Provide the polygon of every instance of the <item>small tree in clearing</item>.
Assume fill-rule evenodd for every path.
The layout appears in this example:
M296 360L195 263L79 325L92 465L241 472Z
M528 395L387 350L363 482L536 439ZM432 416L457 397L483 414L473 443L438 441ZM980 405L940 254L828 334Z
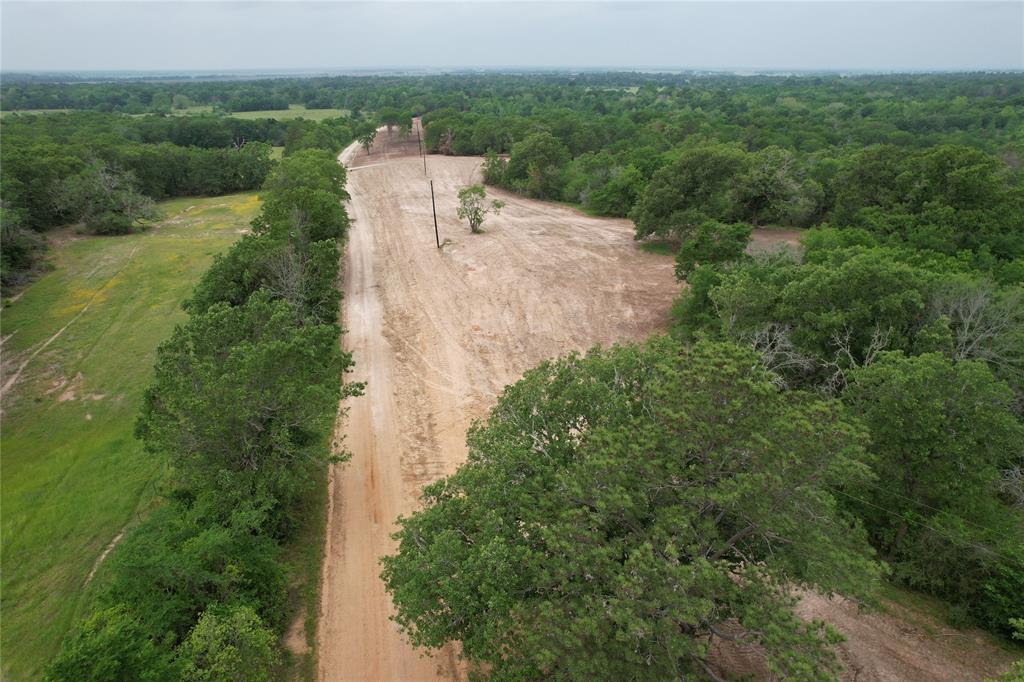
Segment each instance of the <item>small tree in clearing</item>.
M492 200L488 206L486 199L486 192L484 186L479 184L462 188L458 193L459 205L457 212L458 217L468 221L472 233L479 233L481 225L488 213L499 214L501 209L506 205L501 200Z
M377 133L376 128L365 132L358 136L358 140L360 144L366 152L369 155Z

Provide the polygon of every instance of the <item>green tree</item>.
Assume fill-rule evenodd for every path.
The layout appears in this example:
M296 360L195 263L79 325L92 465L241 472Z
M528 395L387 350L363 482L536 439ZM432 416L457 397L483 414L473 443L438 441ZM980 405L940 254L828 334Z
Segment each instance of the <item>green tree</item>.
M998 488L1003 470L1024 468L1024 426L1010 411L1012 394L1006 384L995 379L983 362L974 361L955 362L932 352L909 358L898 353L885 353L870 365L854 370L842 398L870 429L877 482L861 490L852 485L850 503L862 517L876 547L894 565L896 578L962 604L983 622L1006 629L1008 617L1024 612L1024 514L999 499Z
M736 179L738 200L747 218L752 225L757 226L765 219L778 222L785 219L792 205L799 195L801 187L794 153L773 145L749 156L745 169Z
M383 577L397 608L396 617L415 645L434 647L459 640L463 655L497 679L674 679L707 670L708 642L719 636L762 646L774 673L793 679L827 679L837 666L828 646L836 637L822 623L804 623L793 614L795 584L861 594L878 574L862 530L834 499L830 487L867 479L863 432L845 417L840 405L795 392L778 392L748 349L702 341L690 349L662 337L641 346L616 347L542 364L504 392L487 420L470 429L468 462L453 475L424 489L425 508L400 521L398 554L385 558Z
M45 243L39 234L24 227L23 212L0 203L0 286L6 287L20 284L26 281L29 273Z
M261 290L251 295L244 305L232 307L217 303L182 326L159 348L154 380L146 392L136 431L148 451L170 457L184 486L237 503L263 494L279 507L287 507L304 488L312 467L330 459L322 440L334 418L334 408L342 394L358 394L362 386L349 383L340 391L337 380L351 365L351 355L339 352L335 324L294 326L294 310L284 301L273 301L271 292Z
M616 167L611 169L607 182L590 192L587 197L586 204L602 215L625 217L635 204L647 183L641 173L636 167L631 164L624 167Z
M508 160L498 156L493 150L488 150L485 155L485 159L482 165L482 171L484 182L489 185L504 186L506 182L506 177L508 164Z
M393 107L383 107L377 111L377 118L379 122L386 126L388 133L391 133L394 127L399 125L408 120L404 117L406 112L403 112L397 108Z
M80 172L57 183L54 190L54 201L59 210L72 221L84 221L89 229L98 234L121 234L129 232L138 221L155 218L157 214L153 200L138 192L133 174L113 168L103 161L97 160L87 166Z
M740 258L750 241L752 229L751 225L744 223L725 224L714 221L705 221L681 244L676 256L675 272L677 279L685 279L698 265L730 261Z
M459 206L456 211L459 218L467 220L472 233L480 233L480 227L485 219L486 215L490 213L499 214L505 203L499 200L494 200L487 204L486 189L481 185L472 185L459 190L458 194Z
M124 604L95 611L79 625L65 641L59 653L46 669L44 679L53 682L106 682L110 680L122 680L126 682L170 682L179 678L180 673L169 652L156 645L139 622Z
M267 682L274 679L270 672L280 660L275 634L265 626L257 613L249 607L234 605L222 609L208 610L202 614L188 638L180 648L179 654L183 662L183 679L189 682Z
M268 192L281 192L294 189L311 190L319 190L334 195L339 200L346 200L350 197L345 190L346 176L345 168L339 163L330 152L322 149L304 149L282 159L267 178L264 184L264 190Z
M739 216L740 209L733 179L745 170L747 163L747 154L737 146L717 143L706 143L683 149L673 161L655 172L630 214L636 226L636 239L654 236L685 239L692 229L707 220L731 221Z
M366 152L369 155L377 134L376 128L373 128L360 133L357 138L360 144Z
M185 639L201 613L213 604L226 601L250 604L259 609L261 617L273 627L283 626L287 589L286 565L281 561L281 550L269 532L282 530L271 501L260 495L235 496L209 495L199 498L189 491L179 489L126 535L104 563L96 601L98 608L120 604L128 605L144 634L165 647L175 646Z
M349 223L349 218L336 193L303 187L299 187L273 192L264 202L260 213L253 221L254 234L270 234L277 238L290 237L304 244L325 239L341 239L346 235Z
M770 326L786 330L786 344L792 344L797 353L811 360L816 369L811 378L835 390L841 390L847 369L862 365L881 350L912 350L916 336L927 316L927 300L935 275L900 261L891 252L880 249L850 248L823 254L807 254L808 263L797 263L786 254L734 264L719 274L710 290L683 294L695 305L686 305L688 315L707 315L715 320L714 329L737 341L749 342Z
M883 353L875 363L853 371L843 399L870 428L878 480L868 498L894 514L865 509L880 548L889 556L901 556L914 521L931 516L927 509L969 511L981 496L990 496L1002 467L1024 464L1024 428L1009 411L1012 394L1004 383L997 381L983 363L975 361L953 362L933 352L909 358L898 353Z
M564 183L563 170L569 159L569 152L561 141L548 132L538 132L530 135L512 146L506 176L513 188L532 197L543 198L559 198Z
M273 298L286 301L292 308L296 323L334 324L337 320L340 292L337 285L338 267L337 245L333 239L327 239L306 244L273 239L266 236L246 235L224 254L219 254L201 278L192 295L182 306L194 314L202 314L215 304L220 303L236 306L244 304L252 294L264 288Z

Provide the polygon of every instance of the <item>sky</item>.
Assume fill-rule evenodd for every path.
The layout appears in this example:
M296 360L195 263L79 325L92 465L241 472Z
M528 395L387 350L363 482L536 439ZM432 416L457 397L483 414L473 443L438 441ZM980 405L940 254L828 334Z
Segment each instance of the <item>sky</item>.
M839 0L779 1L629 2L366 2L246 1L213 2L0 0L0 69L5 71L160 70L347 70L390 68L646 68L650 69L898 71L1024 69L1024 1L988 2L984 0L847 2Z

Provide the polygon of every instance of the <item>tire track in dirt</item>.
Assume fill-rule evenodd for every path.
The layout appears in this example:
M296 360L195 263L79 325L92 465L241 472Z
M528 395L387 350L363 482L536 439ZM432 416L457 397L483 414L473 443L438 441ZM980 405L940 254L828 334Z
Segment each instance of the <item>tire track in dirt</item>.
M319 680L431 680L463 677L454 646L426 655L409 645L391 620L392 605L380 579L379 557L395 550L391 535L396 517L415 510L422 486L454 471L465 458L464 432L472 420L484 416L503 388L541 360L601 343L639 339L664 326L670 301L677 292L670 259L638 250L628 221L587 217L571 209L499 193L508 203L500 216L489 216L482 235L473 235L455 217L457 189L479 179L480 158L429 156L426 164L434 182L442 249L435 248L429 186L416 145L382 131L370 156L352 146L341 157L348 165L353 223L344 263L344 342L357 363L352 380L367 381L366 395L345 405L350 411L336 429L353 455L350 462L332 467L318 634Z

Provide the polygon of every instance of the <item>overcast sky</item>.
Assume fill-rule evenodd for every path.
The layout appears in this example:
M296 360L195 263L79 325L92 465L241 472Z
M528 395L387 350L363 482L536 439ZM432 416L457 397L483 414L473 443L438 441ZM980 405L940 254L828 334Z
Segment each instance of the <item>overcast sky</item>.
M2 70L136 70L357 69L383 67L638 67L734 69L958 70L1024 68L1024 1L802 2L472 2L226 2L63 2L0 2Z

